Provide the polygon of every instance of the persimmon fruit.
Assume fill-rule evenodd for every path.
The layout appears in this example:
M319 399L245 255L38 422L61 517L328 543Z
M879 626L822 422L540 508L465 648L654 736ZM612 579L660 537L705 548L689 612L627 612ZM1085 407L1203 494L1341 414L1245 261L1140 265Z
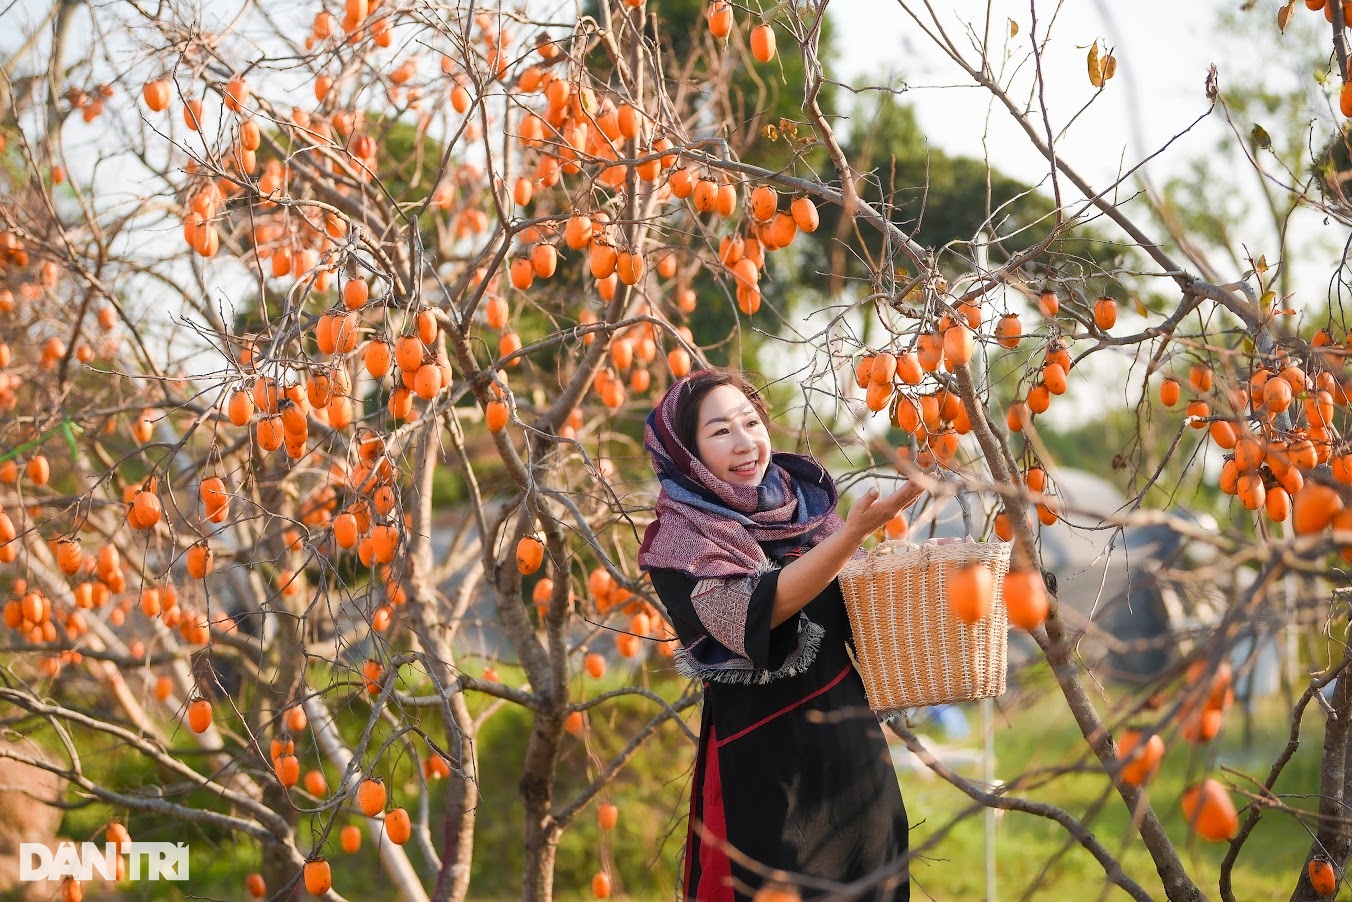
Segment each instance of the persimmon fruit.
M989 614L994 592L994 578L989 568L980 562L952 568L946 576L946 596L950 610L967 625L975 624Z
M210 702L203 698L196 698L190 704L188 710L188 723L193 732L201 734L211 727L213 715Z
M307 891L314 896L321 896L327 893L332 887L332 877L330 864L327 860L321 858L308 860L305 864L303 870L304 883Z
M1142 786L1151 779L1158 768L1165 752L1165 745L1162 738L1157 734L1151 734L1147 739L1141 730L1129 729L1124 731L1118 743L1118 759L1121 763L1119 775L1124 782L1134 786Z
M396 807L387 812L384 819L385 831L391 842L397 845L405 845L411 836L411 821L407 810L401 807Z
M1310 860L1307 866L1307 872L1311 886L1315 892L1322 896L1332 895L1337 891L1339 880L1336 872L1330 860L1326 857L1316 856Z
M1228 790L1217 780L1209 778L1186 789L1181 798L1181 807L1190 827L1203 839L1218 842L1232 840L1238 831L1238 817Z
M358 806L362 813L369 817L374 817L380 814L385 808L387 800L387 792L383 780L376 778L363 779L359 785L357 795Z

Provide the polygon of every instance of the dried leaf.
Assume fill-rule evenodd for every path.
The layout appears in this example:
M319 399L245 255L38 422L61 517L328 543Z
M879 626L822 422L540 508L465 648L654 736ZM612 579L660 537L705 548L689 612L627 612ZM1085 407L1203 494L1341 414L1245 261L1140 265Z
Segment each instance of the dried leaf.
M763 128L761 133L763 137L771 141L777 140L779 136L779 131L773 124L767 123Z
M1149 311L1143 301L1137 295L1132 295L1131 298L1135 312L1140 316L1144 317L1148 315Z
M1114 76L1116 69L1116 61L1114 56L1110 53L1103 61L1102 66L1102 77L1105 82Z
M1284 32L1291 19L1293 14L1294 0L1288 5L1278 10L1277 17L1277 22L1280 32Z
M1011 19L1009 21L1009 34L1010 38L1017 36L1019 29L1018 23Z
M1260 277L1264 275L1269 268L1264 255L1262 255L1253 263L1254 270Z
M1096 39L1088 52L1087 61L1088 77L1091 84L1095 87L1102 87L1103 81L1103 75L1099 55L1098 43Z

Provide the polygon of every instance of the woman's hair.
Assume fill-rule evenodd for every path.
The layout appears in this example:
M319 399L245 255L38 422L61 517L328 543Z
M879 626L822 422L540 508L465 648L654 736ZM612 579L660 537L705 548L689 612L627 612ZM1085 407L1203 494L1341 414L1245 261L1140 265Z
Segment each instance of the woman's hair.
M729 385L740 391L751 403L762 418L768 422L768 412L764 401L758 391L741 372L722 368L710 368L698 371L688 377L685 387L677 399L674 427L677 438L691 453L695 455L699 409L705 397L718 386Z

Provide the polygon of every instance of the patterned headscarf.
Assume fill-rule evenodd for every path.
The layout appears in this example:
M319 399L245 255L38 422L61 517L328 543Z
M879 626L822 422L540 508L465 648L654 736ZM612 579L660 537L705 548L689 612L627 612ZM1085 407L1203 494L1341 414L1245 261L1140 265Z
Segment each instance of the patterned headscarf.
M762 574L775 568L770 559L813 546L844 526L835 509L838 497L834 482L819 462L807 455L775 452L762 482L756 486L733 485L715 476L679 438L675 429L677 407L691 377L675 382L647 419L644 442L661 485L654 521L647 527L637 560L642 569L669 568L684 572L698 583L691 600L711 637L734 655L733 668L746 670L745 625L750 598ZM753 679L759 683L776 675L762 675ZM684 650L691 655L699 642Z

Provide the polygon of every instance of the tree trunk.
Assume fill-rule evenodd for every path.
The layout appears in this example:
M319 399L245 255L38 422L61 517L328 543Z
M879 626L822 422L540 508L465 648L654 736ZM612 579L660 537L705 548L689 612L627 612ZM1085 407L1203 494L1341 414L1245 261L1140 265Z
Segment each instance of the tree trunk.
M471 875L478 792L477 773L477 757L473 737L473 722L462 692L457 692L447 700L456 718L456 726L447 728L448 741L453 728L460 730L462 752L458 765L452 767L444 795L445 807L443 826L442 868L432 895L433 902L462 902L467 898Z
M451 714L445 726L446 750L451 754L451 773L446 782L442 860L432 898L438 902L461 902L467 897L471 873L477 794L477 757L474 746L474 724L462 692L457 687L446 700L446 709ZM453 651L438 624L437 612L440 597L432 576L435 566L432 544L432 484L436 461L430 429L420 440L415 463L415 496L412 500L413 523L408 558L412 602L409 606L410 626L421 644L426 665L432 673L439 691L457 684Z
M523 802L524 820L524 865L522 899L528 902L548 902L552 897L552 885L557 846L562 830L552 813L553 794L563 723L542 712L536 712L519 783L519 791Z
M548 792L553 780L532 780L529 770L521 782L522 797L527 800L524 845L524 861L521 899L525 902L550 902L552 896L554 869L560 832L556 824L547 812L547 804L542 811L538 804L532 804L530 800L538 797L540 788Z
M1352 751L1348 736L1352 728L1352 682L1345 671L1337 679L1331 703L1332 709L1326 720L1320 776L1319 821L1306 861L1291 897L1292 902L1313 902L1327 897L1316 892L1310 882L1308 864L1315 856L1329 859L1340 878L1352 853L1352 831L1348 828L1345 800L1352 796L1349 780L1352 776L1352 763L1348 759ZM1344 659L1352 650L1345 646Z

